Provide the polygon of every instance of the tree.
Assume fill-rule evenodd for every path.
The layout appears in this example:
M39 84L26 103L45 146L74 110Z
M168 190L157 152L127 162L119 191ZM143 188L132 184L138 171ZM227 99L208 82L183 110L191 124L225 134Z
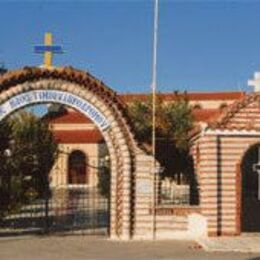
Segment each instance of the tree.
M0 76L6 73L7 71L7 70L4 65L3 63L1 66L0 64Z
M8 150L11 137L11 130L10 126L6 120L3 120L0 125L0 144L1 142L0 151L0 196L1 200L0 207L0 219L8 208L12 207L11 202L12 204L12 197L9 191L11 188L11 179L10 174L12 170L10 166L11 166L8 156Z
M52 133L49 129L47 122L42 120L31 113L22 111L11 118L10 122L12 129L12 136L14 143L14 148L13 158L15 158L17 168L22 172L20 174L32 182L27 184L31 187L34 186L34 188L39 195L43 195L44 192L46 192L46 186L48 186L48 175L57 157L58 149L57 145L55 141Z
M33 198L45 196L49 193L49 173L56 159L58 149L51 131L50 131L47 123L29 112L23 111L15 114L6 121L1 123L0 127L1 143L2 144L0 152L1 167L0 172L1 180L0 193L5 196L1 205L0 211L2 212L2 216L6 212L14 209L25 203L29 200Z
M103 196L108 199L110 199L110 191L111 179L111 175L109 155L108 149L106 143L105 145L104 143L99 145L99 152L100 158L99 158L98 177L98 187L99 193Z
M191 107L186 94L182 95L176 93L176 97L174 101L168 103L164 102L161 95L157 93L156 104L156 158L164 168L162 175L164 177L169 177L173 178L177 177L179 183L180 181L180 173L186 173L191 160L189 153L190 144L189 133L193 126L194 120ZM130 104L128 108L130 118L132 119L133 127L135 131L137 140L145 146L149 150L151 147L152 123L152 100L150 96L146 102L136 101Z
M165 131L166 133L166 139L173 141L178 149L184 151L188 151L190 147L190 141L189 134L192 128L193 128L194 120L192 113L192 109L189 103L189 101L186 95L183 96L176 94L176 101L169 104L165 106L165 111L161 112L165 113L166 127Z

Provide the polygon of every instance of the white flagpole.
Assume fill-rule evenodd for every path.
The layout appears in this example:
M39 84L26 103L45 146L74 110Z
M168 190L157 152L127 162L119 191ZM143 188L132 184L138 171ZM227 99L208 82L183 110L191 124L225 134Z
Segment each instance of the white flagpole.
M156 218L157 192L156 163L156 158L155 160L156 152L156 100L157 78L157 54L158 32L158 27L159 5L159 0L154 0L154 18L153 39L153 54L152 75L152 127L152 150L153 160L152 164L153 178L153 211L152 209L153 215L153 237L155 240L156 234Z

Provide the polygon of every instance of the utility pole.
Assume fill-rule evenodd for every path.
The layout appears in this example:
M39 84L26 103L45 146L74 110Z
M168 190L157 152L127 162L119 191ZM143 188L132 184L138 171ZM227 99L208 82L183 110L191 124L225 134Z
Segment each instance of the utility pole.
M154 17L153 38L153 54L152 75L152 155L153 157L152 162L152 166L153 188L153 207L152 211L153 217L153 237L155 240L156 236L156 216L157 194L157 188L156 157L156 105L156 101L157 79L157 55L158 33L159 4L159 0L154 0Z

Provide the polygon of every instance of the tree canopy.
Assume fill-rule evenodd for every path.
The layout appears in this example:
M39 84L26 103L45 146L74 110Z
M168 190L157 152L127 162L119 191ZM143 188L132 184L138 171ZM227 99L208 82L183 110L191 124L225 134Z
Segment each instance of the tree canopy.
M16 113L7 119L1 122L0 127L1 144L0 155L1 164L0 171L1 182L0 185L0 193L2 203L0 210L2 213L8 209L9 210L16 207L20 204L26 203L27 200L33 197L40 197L45 196L49 191L49 173L56 159L58 149L52 133L49 129L48 124L33 114L25 111L21 111Z
M164 102L160 94L157 94L156 99L156 158L165 169L163 173L164 176L173 177L180 172L185 173L185 171L190 171L191 159L189 155L189 149L191 144L189 134L194 124L194 119L192 113L192 108L186 94L179 95L181 94L176 93L176 97L174 101L170 102ZM149 147L151 145L152 127L152 99L150 96L147 101L135 101L129 105L128 109L130 117L131 118L136 136L139 142Z
M176 97L175 101L171 102L164 102L160 94L157 95L156 102L156 131L157 141L160 142L166 141L174 142L178 149L185 150L189 149L190 141L188 135L193 126L194 120L192 113L192 109L189 103L189 101L186 95L180 95L176 93ZM132 121L137 138L139 142L150 144L151 143L152 123L152 99L150 96L146 102L137 100L129 104L128 109L130 117Z

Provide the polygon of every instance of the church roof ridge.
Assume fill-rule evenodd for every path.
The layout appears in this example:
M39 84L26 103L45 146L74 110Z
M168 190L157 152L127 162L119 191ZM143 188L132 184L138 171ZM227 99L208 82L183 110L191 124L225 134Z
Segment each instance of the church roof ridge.
M220 114L220 115L217 119L213 121L208 123L207 128L208 129L217 130L215 129L220 129L222 130L227 128L230 130L227 126L230 121L239 111L257 100L259 100L260 102L260 92L256 93L257 92L249 94L248 94L242 99L236 101L228 107L226 111ZM236 129L236 127L232 127L232 130ZM243 130L239 127L239 129L237 127L237 130Z
M222 99L220 100L240 99L247 95L246 94L245 92L239 91L222 91L218 92L217 91L213 92L187 92L183 93L179 92L178 93L174 92L164 92L158 93L159 96L169 101L171 100L175 100L177 96L182 96L186 95L189 99L194 101L197 100L217 100ZM130 102L136 100L144 101L148 98L150 94L149 93L141 92L136 92L134 93L118 93L118 96L125 102Z

